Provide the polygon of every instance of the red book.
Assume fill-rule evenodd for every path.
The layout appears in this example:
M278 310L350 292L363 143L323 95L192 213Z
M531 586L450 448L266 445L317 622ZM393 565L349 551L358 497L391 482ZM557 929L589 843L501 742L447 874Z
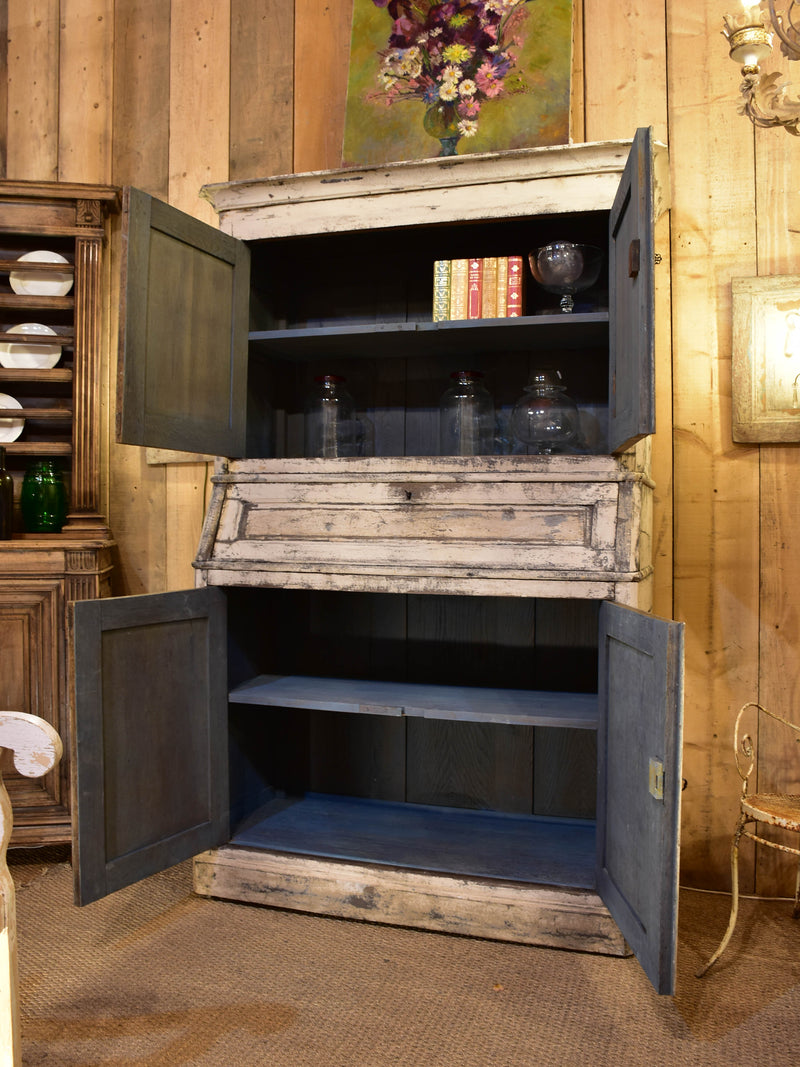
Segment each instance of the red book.
M473 258L469 260L468 273L467 319L481 319L483 264L482 259Z
M522 256L508 256L507 306L507 317L520 317L523 313L523 306L522 299L524 275L524 262Z

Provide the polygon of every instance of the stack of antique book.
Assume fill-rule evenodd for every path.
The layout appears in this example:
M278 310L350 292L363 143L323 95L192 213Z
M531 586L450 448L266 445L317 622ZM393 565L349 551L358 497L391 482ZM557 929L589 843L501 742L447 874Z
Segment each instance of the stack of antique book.
M433 321L443 321L505 317L517 317L523 314L522 299L524 272L524 261L521 255L447 260L437 260L434 265Z

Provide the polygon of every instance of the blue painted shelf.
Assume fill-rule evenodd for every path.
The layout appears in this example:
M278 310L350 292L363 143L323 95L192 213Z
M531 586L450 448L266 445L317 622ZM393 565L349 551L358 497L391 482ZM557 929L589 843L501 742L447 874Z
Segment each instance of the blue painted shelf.
M597 728L598 699L596 694L400 683L303 676L261 675L230 691L229 700L234 703L279 707L293 707L359 714L402 716L593 730Z
M560 351L607 345L609 313L605 310L564 315L559 313L504 319L458 320L444 322L416 321L305 325L298 327L249 332L249 340L253 350L283 358L312 359L337 356L374 358L377 352L383 357L454 356L490 351L527 352L534 346L538 348L558 347Z
M272 801L237 830L230 842L235 846L458 875L592 890L595 886L595 825L592 821L543 819L532 816L380 801L310 793L302 797Z

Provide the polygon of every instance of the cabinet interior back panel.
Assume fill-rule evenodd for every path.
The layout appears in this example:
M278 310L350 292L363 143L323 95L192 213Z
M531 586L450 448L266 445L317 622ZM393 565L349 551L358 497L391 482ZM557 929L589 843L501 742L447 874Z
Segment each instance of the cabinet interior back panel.
M556 239L607 247L609 217L604 211L569 215L524 217L511 220L337 234L325 234L251 243L252 269L251 330L258 330L432 320L433 262L442 259L519 255L525 257L533 249ZM559 300L538 287L528 273L526 258L526 310L528 314L556 308ZM607 269L597 284L578 304L582 307L607 307Z
M530 339L524 351L508 352L470 348L445 354L416 353L416 338L410 334L403 357L385 359L380 334L373 338L371 356L352 349L326 355L315 355L293 362L256 351L249 368L249 455L254 456L300 457L304 454L303 429L304 409L317 377L331 373L343 379L364 425L364 454L368 456L439 456L439 404L443 393L452 384L451 375L462 368L480 372L494 403L496 415L494 454L527 454L529 447L514 438L510 428L511 408L521 396L533 370L545 364L559 369L569 395L580 408L581 437L576 450L599 454L607 452L608 368L606 347L595 342L578 349L557 350Z
M596 766L592 721L597 686L596 603L583 601L547 602L527 599L229 589L231 688L241 687L230 709L234 825L274 797L325 791L378 800L593 819ZM451 721L392 713L392 692L399 701L433 686L486 688L491 692L543 689L542 699L558 709L576 705L580 728L561 731L530 725L457 720L458 709L448 711ZM314 678L315 697L286 697L287 706L260 705L258 675ZM381 707L364 706L357 714L336 709L357 698L358 679ZM563 692L566 678L576 699ZM565 712L558 711L554 721L563 725ZM557 754L550 737L558 733Z

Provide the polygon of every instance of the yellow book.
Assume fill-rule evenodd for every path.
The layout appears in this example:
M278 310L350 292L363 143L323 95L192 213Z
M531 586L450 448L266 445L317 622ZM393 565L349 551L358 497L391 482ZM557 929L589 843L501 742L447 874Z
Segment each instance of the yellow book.
M449 319L454 320L467 319L468 273L469 259L454 259L451 263L450 308Z
M507 291L508 269L508 257L498 257L497 264L496 303L496 317L507 317Z
M486 257L483 261L481 318L493 318L498 316L497 305L497 287L498 257Z

